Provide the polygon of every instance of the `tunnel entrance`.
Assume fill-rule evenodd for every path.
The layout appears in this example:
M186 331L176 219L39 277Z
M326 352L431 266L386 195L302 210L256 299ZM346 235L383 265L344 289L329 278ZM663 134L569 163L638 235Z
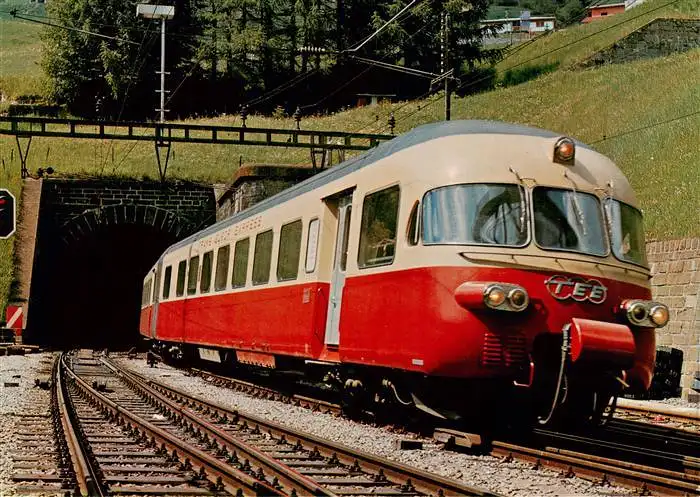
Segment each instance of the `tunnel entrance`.
M42 299L34 305L32 319L36 319L36 340L49 345L67 347L107 348L113 350L123 350L139 344L138 328L142 285L144 276L165 249L178 239L173 234L156 230L150 226L127 224L121 225L102 226L82 238L62 247L52 255L43 275L44 283L41 289Z
M43 181L26 330L24 336L26 342L58 348L76 347L117 350L127 350L141 342L138 328L143 278L167 247L215 221L215 202L212 188L182 182L166 184L152 182L102 179L96 180L61 180Z

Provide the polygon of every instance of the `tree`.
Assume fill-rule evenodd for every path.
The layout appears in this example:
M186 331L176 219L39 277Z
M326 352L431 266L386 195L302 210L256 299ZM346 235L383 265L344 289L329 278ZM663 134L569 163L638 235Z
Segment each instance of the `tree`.
M476 62L498 58L501 51L483 49L481 41L488 28L480 27L480 21L486 17L489 5L488 0L444 0L446 1L422 2L411 10L411 14L402 21L393 23L378 38L374 45L374 50L383 60L418 69L439 73L442 68L442 48L441 18L444 12L449 15L449 57L448 64L458 76L463 68L473 68ZM377 7L372 22L377 29L407 5L407 0L395 0Z
M47 12L53 23L64 27L48 27L43 34L44 45L42 65L48 77L50 96L59 103L66 104L70 111L79 115L98 115L103 118L142 113L144 108L152 109L157 99L154 95L157 79L155 73L159 67L160 50L158 21L150 21L135 17L135 1L113 0L53 0L47 4ZM176 0L176 18L168 24L167 69L175 78L192 57L192 46L187 36L177 36L182 27L191 25L189 3L184 0ZM154 112L149 112L139 117L152 117ZM96 33L110 38L96 36L89 33Z

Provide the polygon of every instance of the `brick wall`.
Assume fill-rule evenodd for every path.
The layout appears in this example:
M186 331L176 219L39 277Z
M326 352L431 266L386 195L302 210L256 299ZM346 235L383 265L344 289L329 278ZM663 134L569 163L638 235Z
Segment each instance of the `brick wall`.
M692 389L694 378L700 370L700 308L697 303L700 292L700 238L687 238L682 240L656 241L647 243L647 252L652 274L652 291L655 299L667 305L670 310L670 324L657 331L657 345L674 347L683 351L683 370L681 380L683 391L683 398L695 400L697 392Z
M314 173L310 168L293 165L288 166L280 165L247 165L239 168L229 186L225 188L217 199L217 210L216 217L217 221L227 218L306 179Z

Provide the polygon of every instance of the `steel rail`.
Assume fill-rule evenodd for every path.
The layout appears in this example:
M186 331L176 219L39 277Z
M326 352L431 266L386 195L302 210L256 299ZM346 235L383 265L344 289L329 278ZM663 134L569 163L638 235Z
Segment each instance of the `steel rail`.
M187 458L194 468L203 472L211 483L213 488L222 488L234 495L263 495L267 496L284 495L278 489L257 480L249 475L226 464L198 448L184 442L173 435L125 409L95 390L81 377L66 366L64 369L66 377L100 405L103 412L109 413L116 418L120 418L135 426L139 433L151 438L161 445L161 447L177 456L181 455Z
M632 412L646 416L662 415L674 419L690 422L700 423L700 404L696 409L690 408L681 408L670 406L667 407L658 405L654 406L648 406L642 405L629 399L620 398L617 403L617 410Z
M66 386L63 380L63 369L65 365L62 359L63 353L56 361L54 373L55 383L53 387L56 388L60 418L75 474L80 495L85 496L103 496L105 493L93 465L89 461L86 451L77 435L76 426L77 422L75 412L66 400L67 396Z
M160 403L183 419L192 424L196 429L200 430L217 443L224 447L229 452L237 452L239 457L243 454L253 464L261 468L268 474L274 475L284 491L288 493L295 492L304 495L327 496L334 496L335 494L320 486L315 481L284 465L257 449L235 438L213 424L189 412L172 400L152 387L144 384L127 375L111 362L103 361L107 366L124 379L133 388L139 390L150 399Z
M180 390L149 379L137 373L127 370L109 361L117 369L125 376L131 377L136 382L147 385L170 398L190 404L195 404L214 412L221 416L232 416L244 421L249 425L273 436L283 438L291 444L297 444L324 457L336 459L343 464L351 466L359 465L363 470L401 486L408 491L415 491L429 495L442 496L470 495L475 496L493 496L497 494L478 488L469 486L453 480L337 443L329 441L313 435L292 429L247 413L242 413L203 399L195 398Z
M533 462L538 466L542 465L555 467L565 470L568 476L586 476L599 479L603 483L614 483L640 489L644 492L651 491L659 492L664 495L684 495L700 493L700 482L696 481L697 477L690 475L598 456L552 447L548 447L544 450L494 440L491 444L491 454L497 456L504 456L508 458L515 458Z
M495 455L517 457L545 465L550 465L566 469L569 474L579 474L599 478L603 481L613 481L629 487L658 490L664 492L671 491L680 495L688 493L700 493L700 478L696 475L620 460L554 447L547 447L543 450L504 442L493 442L491 452ZM296 396L286 395L274 389L196 369L189 370L217 385L233 385L234 389L250 393L270 399L285 402L293 402ZM689 456L677 462L684 464L692 473L697 471L697 459ZM328 404L323 401L306 398L311 406L315 404ZM469 437L465 432L464 437Z
M204 370L196 368L189 368L187 371L215 385L228 388L249 394L257 398L261 398L278 401L313 410L315 412L321 412L338 416L342 415L342 406L337 404L296 394L287 394L269 387L259 385L246 381L220 375Z

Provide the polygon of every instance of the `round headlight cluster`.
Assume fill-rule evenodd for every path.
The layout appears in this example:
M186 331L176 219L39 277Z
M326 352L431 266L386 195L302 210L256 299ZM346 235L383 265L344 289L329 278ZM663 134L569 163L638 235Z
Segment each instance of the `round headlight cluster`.
M627 310L627 314L630 321L634 324L643 324L648 316L648 312L646 306L641 302L636 302L631 304Z
M529 302L529 298L527 293L521 288L514 288L509 292L508 297L509 301L511 305L514 309L519 311L525 309Z
M666 306L661 304L657 304L652 307L649 313L649 317L652 322L658 327L663 327L668 323L669 319L669 312Z
M529 305L529 297L526 291L521 287L509 284L492 284L487 286L484 292L484 302L488 308L510 311L522 311Z
M506 294L502 287L498 285L491 285L486 289L485 296L485 301L488 306L495 308L503 304L506 299Z
M666 305L656 302L642 300L624 301L623 306L628 321L633 325L643 327L663 327L669 322L669 311Z

